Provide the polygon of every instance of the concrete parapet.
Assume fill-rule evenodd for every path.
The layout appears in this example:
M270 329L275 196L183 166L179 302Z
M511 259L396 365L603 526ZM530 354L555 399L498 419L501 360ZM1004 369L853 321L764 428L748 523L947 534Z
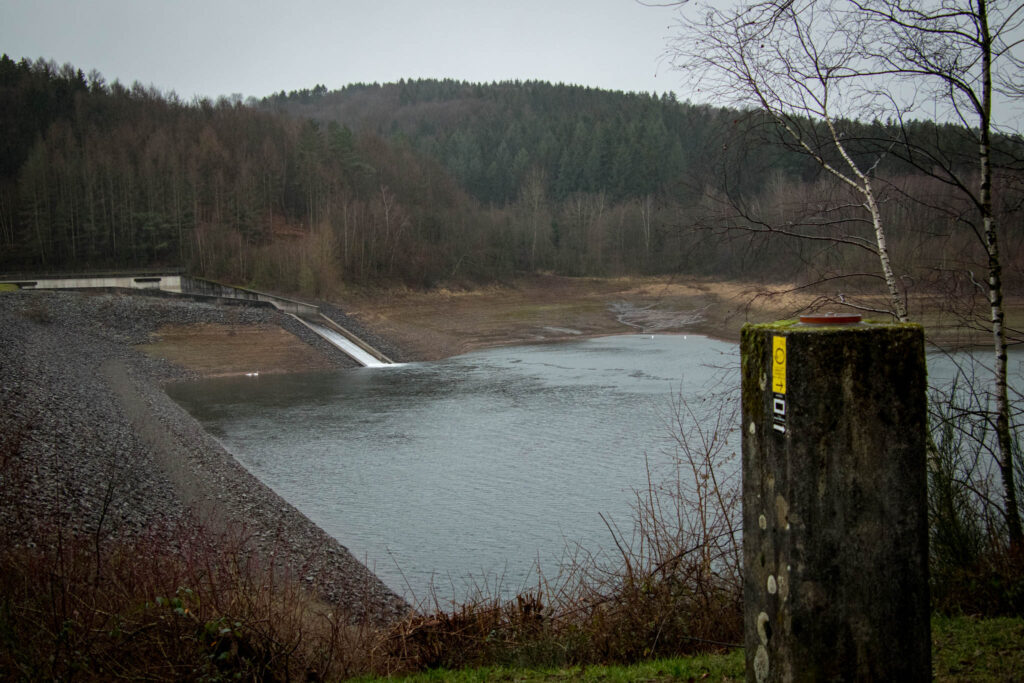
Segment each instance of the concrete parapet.
M86 276L64 277L44 277L29 279L6 280L5 283L13 284L22 289L153 289L180 293L182 289L182 277L178 275L153 275L135 276L131 275L119 276L114 275L95 277Z
M269 303L279 310L312 320L317 320L320 316L319 307L284 297L219 283L201 278L182 277L181 291L188 294L197 294L227 299L236 299Z

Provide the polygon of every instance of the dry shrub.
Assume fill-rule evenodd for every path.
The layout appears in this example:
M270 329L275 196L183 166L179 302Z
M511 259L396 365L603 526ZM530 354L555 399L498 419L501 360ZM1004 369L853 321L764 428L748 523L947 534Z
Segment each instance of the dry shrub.
M930 574L933 607L942 613L994 616L1024 616L1024 547L1014 547L1009 538L998 466L999 455L991 422L991 397L984 391L979 369L971 362L961 362L953 383L932 390L929 403L932 450L929 461L928 482ZM1024 472L1024 466L1018 434L1015 428L1013 438L1017 478ZM1013 408L1014 422L1020 420L1021 398L1016 395Z
M296 678L310 680L336 679L372 670L375 630L351 624L310 595L278 567L261 565L240 535L215 535L188 525L156 530L130 543L106 543L100 550L88 539L70 538L59 529L38 537L34 547L4 544L0 557L0 679L65 679L73 677L98 680L115 678L288 680Z
M576 595L575 600L589 606L585 630L589 633L591 654L604 661L624 661L733 647L742 641L742 573L740 468L729 438L737 421L737 401L713 395L697 402L675 401L671 415L677 457L672 479L657 484L648 467L648 488L636 492L634 524L630 539L608 522L621 562L608 565L592 562L582 570L586 579L577 583L585 593Z
M394 627L388 641L388 653L392 664L402 670L419 670L433 668L457 669L499 663L515 663L520 659L517 653L529 644L553 635L548 632L550 621L538 594L528 593L506 602L493 598L467 602L454 611L413 616Z
M714 395L699 403L675 402L671 419L677 457L672 478L661 484L648 467L648 486L636 494L632 534L628 536L606 519L617 553L614 557L591 554L579 546L571 550L559 576L548 580L538 571L538 587L509 601L479 596L450 613L439 610L427 616L415 616L396 626L388 642L389 657L404 671L438 667L457 668L495 664L550 666L629 661L738 647L742 639L742 576L740 468L729 438L737 421L737 401Z

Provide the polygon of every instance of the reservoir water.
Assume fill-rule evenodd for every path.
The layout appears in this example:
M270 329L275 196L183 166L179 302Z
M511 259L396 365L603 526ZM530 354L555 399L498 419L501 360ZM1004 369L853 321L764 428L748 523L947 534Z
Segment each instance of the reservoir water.
M530 585L538 562L547 576L556 575L565 550L577 544L594 553L615 548L602 515L629 534L635 490L646 488L648 463L655 480L670 474L674 455L669 424L674 397L681 395L693 405L738 385L738 348L733 344L691 335L633 335L600 338L555 345L509 347L472 353L438 362L312 374L227 378L174 385L167 390L241 461L249 470L352 551L396 591L417 602L434 593L443 602L467 596L475 585L507 595ZM943 384L953 375L948 357L929 354L931 381ZM1020 389L1022 354L1011 355L1013 382ZM738 435L729 450L739 451Z
M226 378L174 385L168 393L188 410L254 474L346 546L395 590L416 601L429 596L431 584L441 600L464 597L472 583L514 592L529 582L537 562L553 577L568 545L579 543L593 553L613 546L602 516L629 530L634 489L647 487L646 456L656 476L672 462L668 421L675 394L698 398L736 385L737 346L693 335L627 335L554 345L509 347L476 352L438 362L313 374Z

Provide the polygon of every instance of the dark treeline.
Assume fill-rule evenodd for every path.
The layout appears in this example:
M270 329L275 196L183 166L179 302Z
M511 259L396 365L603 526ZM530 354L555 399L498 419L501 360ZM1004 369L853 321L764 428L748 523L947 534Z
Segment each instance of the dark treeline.
M264 109L321 121L334 121L412 146L417 152L440 161L463 187L482 202L501 206L516 199L532 174L541 174L550 198L560 201L575 193L604 193L612 202L652 194L682 197L711 183L723 148L742 140L745 148L743 164L758 171L744 173L739 191L748 196L762 191L767 181L766 168L795 179L814 180L821 167L786 141L763 116L679 101L674 94L625 93L531 81L502 82L484 85L451 80L403 80L396 84L354 84L333 92L323 86L272 95L258 103ZM891 124L841 121L847 145L854 157L881 158L877 171L901 175L914 170L899 155L880 153L880 140L892 140ZM976 155L976 145L955 126L912 121L905 132L912 139L925 142L939 140L942 147L969 164ZM827 142L830 136L825 127L801 121L801 127L814 130L827 160L838 167L844 163Z
M450 81L413 81L384 85L354 85L331 93L323 86L241 103L240 98L186 102L138 84L128 87L67 65L0 58L0 121L5 132L0 170L0 268L9 272L180 265L196 273L253 285L324 296L340 283L400 282L417 287L508 278L521 271L553 271L574 276L678 272L725 277L787 278L802 270L874 269L871 256L835 245L805 244L772 233L732 232L737 225L753 228L766 220L805 225L825 234L864 231L841 188L806 157L788 148L758 114L679 102L671 95L628 94L537 82L482 85ZM884 156L875 171L889 182L887 211L895 258L908 268L918 264L926 241L929 266L962 267L968 235L954 229L947 191L892 154ZM883 124L848 124L857 154L876 154ZM969 158L971 149L958 143L956 128L917 123L921 139L940 139ZM1012 255L1019 246L1019 234L1006 245Z
M454 269L462 259L480 275L502 267L490 262L483 231L470 230L479 210L437 164L370 134L356 136L344 126L304 121L224 101L185 103L136 84L128 89L74 69L41 62L14 62L0 58L0 98L6 139L0 190L3 264L6 269L72 269L153 265L183 265L202 273L247 282L280 283L283 288L317 290L318 280L397 278L419 280Z
M546 192L557 201L575 193L603 193L613 201L676 189L687 171L707 155L706 147L717 136L713 132L730 112L678 103L672 95L627 94L539 82L478 85L455 81L420 80L381 85L355 85L330 93L322 87L264 98L262 107L306 118L345 121L359 131L371 132L395 140L404 140L420 154L438 159L473 197L491 205L503 205L516 199L531 176L543 177Z

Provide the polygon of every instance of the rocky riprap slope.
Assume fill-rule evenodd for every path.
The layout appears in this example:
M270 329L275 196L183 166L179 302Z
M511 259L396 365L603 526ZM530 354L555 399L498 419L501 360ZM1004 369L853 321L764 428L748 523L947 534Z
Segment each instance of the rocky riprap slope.
M344 548L253 476L160 389L160 381L189 377L188 371L136 352L131 345L147 342L151 333L165 323L279 324L317 347L322 340L291 318L272 309L242 306L223 306L138 295L35 292L0 293L0 521L12 543L34 545L43 529L61 528L66 533L125 539L174 525L246 538L247 550L268 557L330 601L345 608L354 618L384 623L406 614L408 607ZM339 351L333 356L339 366L352 365Z

